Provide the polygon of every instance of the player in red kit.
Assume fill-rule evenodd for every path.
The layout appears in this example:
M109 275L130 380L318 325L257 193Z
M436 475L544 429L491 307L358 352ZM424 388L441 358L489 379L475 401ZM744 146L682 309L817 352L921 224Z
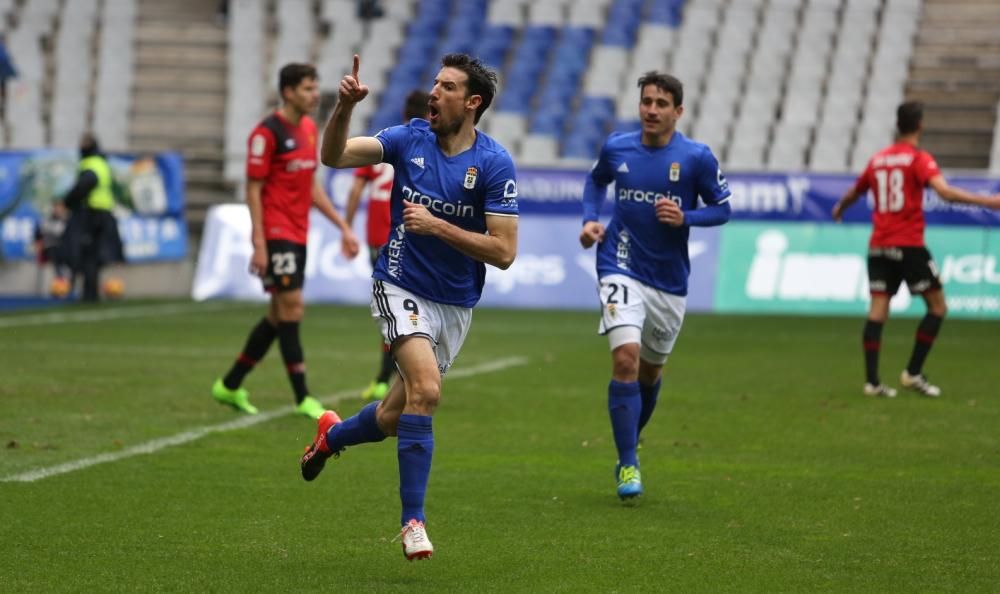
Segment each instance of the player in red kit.
M882 329L888 317L889 301L904 280L912 294L922 296L928 308L917 329L914 347L907 367L902 372L900 381L903 386L929 397L940 397L940 388L929 383L921 370L947 312L946 301L936 268L924 240L925 221L923 207L925 188L929 185L943 200L1000 209L1000 195L989 197L971 193L948 185L931 154L918 148L922 128L923 106L921 102L905 102L897 108L898 141L874 155L852 188L846 192L833 209L833 218L839 222L844 211L869 190L873 193L873 229L869 245L868 264L871 304L863 334L866 374L865 395L894 397L897 391L879 381L878 364Z
M366 235L370 258L373 268L383 246L388 242L390 227L390 198L394 176L393 167L386 163L378 163L356 169L354 173L355 179L349 195L346 210L347 225L352 225L365 187L370 183L372 187L369 193L367 211ZM381 350L381 365L377 376L362 393L363 400L381 399L387 394L393 369L393 362L388 345L383 343ZM429 108L430 94L420 90L414 90L407 97L403 113L404 124L415 118L426 118Z
M245 377L262 358L276 337L300 413L317 419L324 411L323 405L309 394L306 382L304 358L298 329L304 312L303 290L309 213L314 206L339 228L342 234L341 253L352 259L358 252L358 241L350 227L339 215L315 177L317 165L317 126L309 114L318 106L319 92L316 69L310 65L293 63L282 67L279 76L279 90L283 105L263 120L249 136L246 200L251 214L253 253L250 264L250 272L262 278L264 289L272 295L267 313L253 328L240 354L227 374L216 381L212 388L213 398L252 415L258 411L249 401L249 394L241 385Z

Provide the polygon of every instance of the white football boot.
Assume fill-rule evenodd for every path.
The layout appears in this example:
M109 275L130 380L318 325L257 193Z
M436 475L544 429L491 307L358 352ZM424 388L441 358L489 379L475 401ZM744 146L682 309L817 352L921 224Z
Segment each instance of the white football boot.
M401 530L402 547L406 559L412 561L416 559L427 559L431 557L433 553L433 546L427 535L424 523L412 518Z
M889 398L895 398L897 393L895 389L881 383L876 385L869 383L865 383L863 389L863 394L870 396L877 396Z
M911 375L904 369L901 374L900 381L902 386L917 392L925 396L935 398L941 396L941 391L939 387L929 383L927 379L923 374Z

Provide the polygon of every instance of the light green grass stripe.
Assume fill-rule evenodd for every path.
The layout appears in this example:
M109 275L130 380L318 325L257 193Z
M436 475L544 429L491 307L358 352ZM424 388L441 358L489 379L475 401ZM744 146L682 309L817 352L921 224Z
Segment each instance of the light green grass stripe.
M229 422L199 428L166 437L153 440L115 452L101 454L45 468L41 468L1 478L0 482L32 482L88 468L96 465L118 461L140 455L153 453L166 448L192 442L212 433L221 433L251 427L281 417L295 413L294 407L289 406L251 416L244 416ZM456 369L447 375L448 379L464 378L502 370L527 363L528 359L523 357L509 357L465 368ZM328 406L336 406L340 400L356 396L362 388L339 391L322 399Z
M160 315L168 315L216 311L233 308L232 303L220 302L219 303L201 304L190 303L108 308L83 311L61 312L27 315L16 315L0 317L0 328L6 328L75 323L80 323Z

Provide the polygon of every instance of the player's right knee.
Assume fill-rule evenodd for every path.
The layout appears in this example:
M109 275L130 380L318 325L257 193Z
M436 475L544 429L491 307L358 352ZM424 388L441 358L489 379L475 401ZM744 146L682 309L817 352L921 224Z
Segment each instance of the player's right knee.
M440 399L440 382L433 380L419 380L408 383L407 403L412 407L423 411L430 412L436 408Z
M613 361L613 373L615 381L630 382L638 380L639 364L638 356L632 356L628 353L620 353L616 352Z

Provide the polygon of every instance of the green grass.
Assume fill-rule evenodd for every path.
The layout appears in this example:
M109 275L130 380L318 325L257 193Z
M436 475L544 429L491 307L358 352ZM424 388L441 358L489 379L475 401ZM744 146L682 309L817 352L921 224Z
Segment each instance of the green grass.
M313 484L301 481L296 461L315 431L312 422L292 415L174 447L28 483L0 482L0 591L169 591L500 592L995 591L1000 580L1000 404L999 323L947 321L927 367L945 396L935 401L904 392L895 401L863 397L859 318L689 316L668 367L659 408L645 434L641 454L646 494L637 506L625 507L614 496L614 450L605 406L610 359L594 313L476 310L473 328L454 370L516 355L528 363L500 372L446 380L435 424L436 449L426 511L436 554L428 563L406 563L396 542L399 512L395 441L350 449ZM261 309L260 305L182 305L187 312L103 321L0 328L0 478L89 457L239 417L211 400L207 388L227 368ZM318 394L361 390L376 367L378 338L366 309L311 305L303 330L310 384ZM265 411L289 406L291 398L276 346L247 382L255 404ZM915 320L891 320L883 343L883 376L893 385L909 353ZM341 414L353 414L362 403L350 397L337 406Z

